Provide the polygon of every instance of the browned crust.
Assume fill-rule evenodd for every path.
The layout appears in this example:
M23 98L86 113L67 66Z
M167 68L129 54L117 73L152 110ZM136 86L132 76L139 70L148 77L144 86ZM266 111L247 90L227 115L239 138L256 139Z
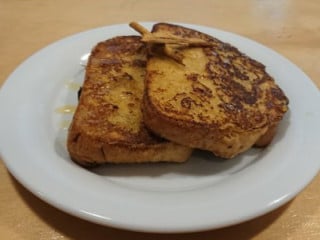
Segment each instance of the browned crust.
M145 94L144 101L144 106L143 111L145 124L157 134L167 139L171 139L179 144L194 148L202 149L211 151L217 156L224 158L231 158L242 152L248 150L267 130L267 128L260 129L244 132L237 132L231 129L207 128L205 124L192 123L187 121L182 121L168 117L157 110L152 103L148 102L148 99Z
M69 129L67 143L67 148L72 159L80 165L88 167L94 165L99 165L105 163L131 163L154 162L182 162L187 160L193 149L173 143L157 136L145 128L142 118L141 107L144 88L144 78L146 59L146 53L144 44L140 42L140 37L136 36L121 36L99 43L93 50L86 69L86 74L79 101ZM121 88L122 97L118 95ZM124 104L124 98L129 99Z
M199 121L192 116L191 118L185 117L184 113L174 108L167 108L156 98L155 93L151 91L150 84L154 81L160 80L152 77L154 73L148 69L153 59L164 58L164 56L150 56L147 64L146 87L146 92L144 96L144 120L146 124L151 130L165 138L190 147L208 150L221 157L230 158L246 150L256 143L257 146L264 146L270 143L276 131L276 128L287 110L288 100L280 88L275 84L273 78L266 73L264 65L246 56L240 52L234 47L205 34L190 29L175 25L164 23L160 23L153 26L153 32L162 31L167 31L172 33L181 37L196 37L215 43L219 51L232 52L239 56L245 63L249 65L261 75L252 85L252 91L248 92L238 83L224 79L217 79L214 74L210 75L210 70L207 65L208 76L212 77L213 84L223 84L220 86L221 92L211 92L203 88L199 89L192 88L197 95L202 94L204 99L217 96L222 99L226 96L233 100L220 105L221 111L227 116L223 123L205 118ZM272 87L265 92L266 101L264 110L254 110L259 103L258 102L262 97L259 86L267 81L270 82ZM182 107L189 108L194 100L187 94L181 102ZM238 69L231 69L235 73L238 79L244 81L248 80L246 75L235 71ZM197 82L197 76L191 73L187 77L190 81ZM234 67L220 61L218 64L227 68ZM209 53L215 47L202 50ZM249 106L249 111L245 110L244 106ZM201 104L196 106L201 109Z
M73 161L74 161L80 165L87 167L96 166L107 163L135 163L158 162L177 162L177 163L186 161L192 152L193 149L167 141L158 142L153 144L148 144L142 143L138 144L134 143L130 144L130 143L123 144L119 143L108 143L92 137L84 132L77 132L74 130L69 134L68 141L68 150Z
M255 143L254 146L257 147L265 147L269 145L272 141L277 132L278 124L276 124L274 125L269 127L266 133L261 136Z

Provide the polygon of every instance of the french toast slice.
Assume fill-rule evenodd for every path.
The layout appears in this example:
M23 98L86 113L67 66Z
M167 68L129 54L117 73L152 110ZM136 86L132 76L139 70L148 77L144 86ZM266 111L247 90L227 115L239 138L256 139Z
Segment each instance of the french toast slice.
M182 162L188 159L193 149L163 139L155 135L146 129L142 117L141 107L144 90L144 83L146 60L146 48L138 36L124 36L122 37L117 37L98 43L92 51L87 65L85 78L78 104L69 129L67 141L67 148L72 159L79 164L85 166L93 166L105 163L128 163L159 162L163 161L170 162Z
M208 35L185 27L164 23L158 23L153 26L152 33L156 36L171 36L170 39L200 39L208 42L208 46L198 47L181 47L176 48L182 63L162 52L153 52L149 57L147 62L146 89L144 97L144 121L147 127L159 135L174 142L194 148L209 150L219 157L231 158L255 145L263 147L270 143L276 131L278 125L288 108L288 99L270 75L265 71L265 66L242 53L236 48L215 38Z

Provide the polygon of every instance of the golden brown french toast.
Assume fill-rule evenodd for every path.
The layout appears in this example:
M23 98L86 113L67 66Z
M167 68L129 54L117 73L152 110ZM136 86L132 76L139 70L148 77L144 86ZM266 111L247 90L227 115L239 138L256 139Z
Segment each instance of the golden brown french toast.
M165 54L153 52L149 57L147 62L146 91L144 98L144 121L151 130L165 138L183 145L211 151L216 155L225 158L231 158L257 144L259 146L265 146L272 140L275 130L288 108L288 99L270 75L265 71L265 66L242 53L236 48L215 38L200 32L180 26L163 23L155 24L152 31L154 36L159 35L175 36L177 38L201 39L209 43L206 47L185 47L177 48L182 62L178 62L173 58Z
M73 160L81 165L85 166L98 165L104 163L125 163L158 162L162 161L173 162L183 162L188 158L193 149L163 139L155 135L147 130L142 119L141 107L144 88L144 83L146 60L146 48L138 36L124 36L115 38L102 42L98 43L92 52L87 65L85 79L77 107L68 133L67 146L70 155Z

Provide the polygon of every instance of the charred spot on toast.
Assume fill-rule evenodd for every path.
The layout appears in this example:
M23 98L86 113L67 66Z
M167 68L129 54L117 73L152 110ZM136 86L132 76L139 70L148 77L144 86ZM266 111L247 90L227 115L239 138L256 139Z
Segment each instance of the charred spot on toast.
M145 68L147 63L147 61L146 60L136 59L133 61L133 66L136 67Z
M81 135L81 133L78 133L74 135L72 139L72 142L75 143L77 142Z
M181 106L184 108L190 109L192 105L192 102L194 105L194 100L192 98L188 97L184 97L180 102Z
M77 92L77 99L79 100L81 95L82 89L82 88L81 86Z

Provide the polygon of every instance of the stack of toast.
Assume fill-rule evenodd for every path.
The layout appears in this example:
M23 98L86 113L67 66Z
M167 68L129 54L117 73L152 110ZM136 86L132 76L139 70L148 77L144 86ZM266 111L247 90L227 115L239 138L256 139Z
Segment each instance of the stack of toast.
M236 48L213 37L195 30L167 23L154 24L151 34L142 28L136 28L143 36L120 36L98 43L92 51L87 65L85 78L78 105L68 132L67 148L72 159L82 166L93 166L105 163L179 162L187 161L193 149L209 150L218 157L231 158L255 146L263 147L269 144L276 132L276 128L288 109L288 99L270 75L265 71L265 66L242 53Z

